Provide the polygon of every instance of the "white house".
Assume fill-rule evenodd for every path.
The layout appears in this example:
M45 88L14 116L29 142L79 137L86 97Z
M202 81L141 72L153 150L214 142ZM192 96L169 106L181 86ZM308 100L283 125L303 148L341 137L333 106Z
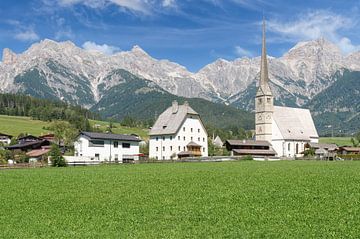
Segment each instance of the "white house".
M6 145L10 144L12 137L11 135L7 135L7 134L0 133L0 143L2 143Z
M261 61L260 80L255 99L255 133L256 140L265 140L272 144L272 148L276 151L278 157L288 157L301 156L301 154L305 149L305 145L308 143L317 143L319 138L318 134L311 115L308 109L274 106L274 98L269 83L265 36L265 24L264 22L263 31L263 43Z
M177 159L183 157L208 156L208 137L207 132L198 113L191 108L187 102L180 106L175 100L171 107L170 107L160 115L150 132L149 153L149 157L161 160Z
M105 161L122 162L125 160L139 160L139 142L141 141L138 137L130 135L111 134L103 133L85 132L81 132L78 137L74 144L75 152L75 157L99 161Z

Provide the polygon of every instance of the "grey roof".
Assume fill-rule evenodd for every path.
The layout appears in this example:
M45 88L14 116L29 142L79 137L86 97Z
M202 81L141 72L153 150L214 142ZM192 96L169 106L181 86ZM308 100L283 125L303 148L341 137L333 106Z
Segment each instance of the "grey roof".
M323 155L327 154L327 151L323 148L319 148L315 150L315 154L318 155Z
M286 107L274 106L274 111L273 118L279 129L282 135L285 140L305 140L309 141L311 137L312 138L317 138L319 137L309 110L307 109Z
M322 148L325 149L332 151L336 150L339 147L335 144L331 144L317 143L310 142L308 143L311 148L318 149Z
M161 114L150 131L150 136L155 135L167 135L176 134L188 115L200 115L194 110L186 103L183 105L177 105L177 103L173 104L174 105L170 107Z
M188 143L187 146L198 147L202 147L202 146L198 144L193 141L192 141Z
M96 139L111 140L130 141L140 142L141 140L137 137L132 135L114 134L103 133L89 132L81 132L80 135L84 135L90 138L91 139Z
M228 140L224 143L228 143L230 145L247 146L271 146L271 145L268 141L256 140Z
M232 150L238 154L245 155L264 155L275 156L276 154L276 152L275 151L271 149L267 150L247 149L234 149Z
M0 133L0 136L3 136L11 138L14 137L12 135L4 134L5 133Z

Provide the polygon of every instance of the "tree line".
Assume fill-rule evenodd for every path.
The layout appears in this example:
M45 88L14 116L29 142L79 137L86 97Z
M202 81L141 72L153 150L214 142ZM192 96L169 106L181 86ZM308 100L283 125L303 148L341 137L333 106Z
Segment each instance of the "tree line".
M56 101L45 99L40 99L29 96L16 94L0 94L0 114L8 115L13 116L27 116L37 120L48 121L60 120L69 122L74 127L79 130L91 130L89 119L100 119L100 116L80 106L74 106L60 101Z

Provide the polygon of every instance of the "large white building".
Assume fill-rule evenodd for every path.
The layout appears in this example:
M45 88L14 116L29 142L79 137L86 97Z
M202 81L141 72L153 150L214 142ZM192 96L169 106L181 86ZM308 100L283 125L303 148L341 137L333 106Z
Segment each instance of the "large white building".
M75 152L75 157L79 157L79 160L86 159L98 161L121 162L125 160L138 160L139 156L139 142L141 141L138 137L130 135L111 134L101 133L85 132L81 132L78 137L74 144Z
M161 114L150 131L149 152L149 157L152 158L162 160L177 159L183 157L204 156L208 156L208 137L207 132L198 113L191 108L187 102L180 106L175 100L170 108L169 108Z
M309 110L308 109L274 106L274 98L269 85L268 66L266 51L265 28L265 21L263 27L262 51L261 62L260 80L255 100L255 122L256 140L265 140L271 143L273 148L279 157L289 157L300 156L305 148L305 144L310 142L317 143L319 137Z

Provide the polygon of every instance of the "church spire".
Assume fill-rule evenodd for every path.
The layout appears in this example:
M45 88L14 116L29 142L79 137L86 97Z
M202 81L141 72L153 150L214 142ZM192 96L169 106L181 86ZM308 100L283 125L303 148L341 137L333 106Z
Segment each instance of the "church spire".
M269 85L268 68L267 56L266 45L266 29L265 18L263 19L262 46L261 64L260 75L260 81L259 90L261 90L263 94L268 95L272 95Z

